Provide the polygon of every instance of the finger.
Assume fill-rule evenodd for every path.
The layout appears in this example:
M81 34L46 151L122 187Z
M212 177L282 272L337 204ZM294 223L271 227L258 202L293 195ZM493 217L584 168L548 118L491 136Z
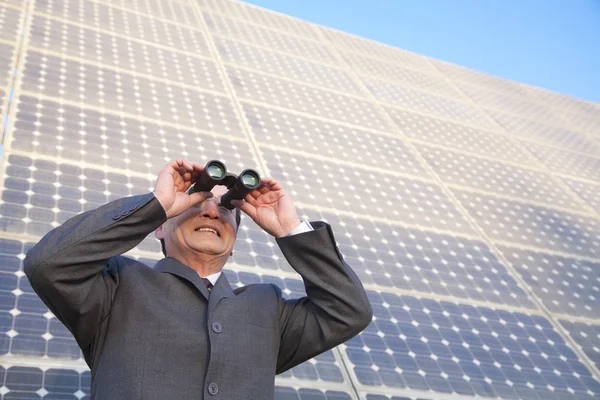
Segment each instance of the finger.
M252 202L257 199L261 196L261 193L259 189L257 188L250 192L246 195L245 200L249 202Z
M280 183L279 183L275 180L271 178L262 178L261 180L261 184L267 185L273 189L274 190L279 190L283 189L283 188Z
M177 159L179 160L174 160L169 163L169 167L178 172L185 170L185 161L181 159Z
M193 171L193 175L196 176L200 176L202 173L204 169L204 166L198 163L193 163L192 165Z
M182 159L184 168L188 171L192 171L193 169L193 163L190 162Z
M181 175L183 176L186 172L190 172L193 171L193 164L185 160L180 159L171 161L168 165L168 169L170 167L172 170L176 171Z
M258 188L256 189L258 190L260 194L265 194L273 190L271 186L267 184L263 184L265 185L262 185Z

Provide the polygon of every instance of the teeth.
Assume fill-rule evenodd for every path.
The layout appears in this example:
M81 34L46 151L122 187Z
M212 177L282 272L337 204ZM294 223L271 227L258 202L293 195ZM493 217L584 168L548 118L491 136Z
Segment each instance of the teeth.
M211 228L199 228L195 230L198 231L203 231L210 232L216 234L217 234L217 231Z

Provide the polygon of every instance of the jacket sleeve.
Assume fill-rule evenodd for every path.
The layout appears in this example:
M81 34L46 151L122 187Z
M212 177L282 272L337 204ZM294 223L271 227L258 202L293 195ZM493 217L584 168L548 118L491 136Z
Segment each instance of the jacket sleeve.
M306 290L307 296L299 299L283 300L279 290L279 325L281 338L277 366L277 374L281 373L299 364L352 338L368 326L372 319L372 310L365 291L359 279L346 263L337 249L331 228L328 224L321 222L312 223L314 231L286 237L276 240L284 255L291 265L302 277Z
M99 325L109 313L114 295L119 283L118 263L108 263L109 259L122 254L136 246L150 233L166 220L166 214L153 193L120 199L74 217L48 233L28 252L24 261L24 270L34 290L53 313L72 332L82 350L90 344Z

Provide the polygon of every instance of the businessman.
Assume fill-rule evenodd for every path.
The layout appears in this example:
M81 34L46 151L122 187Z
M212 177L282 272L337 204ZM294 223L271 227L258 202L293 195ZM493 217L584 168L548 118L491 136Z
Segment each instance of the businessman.
M24 270L35 291L50 309L72 332L92 372L91 400L135 399L177 400L200 399L273 399L275 376L355 336L371 322L372 312L363 286L337 250L330 226L322 222L300 222L290 197L276 180L266 179L242 200L232 201L237 209L231 210L219 204L225 188L217 186L210 192L188 193L203 169L201 165L177 159L160 170L153 193L120 199L74 217L50 232L28 253L24 261ZM239 222L238 210L243 211L276 240L287 260L303 279L308 296L292 300L283 300L280 288L271 284L253 284L233 290L222 270L233 249ZM154 231L167 255L152 268L122 255Z

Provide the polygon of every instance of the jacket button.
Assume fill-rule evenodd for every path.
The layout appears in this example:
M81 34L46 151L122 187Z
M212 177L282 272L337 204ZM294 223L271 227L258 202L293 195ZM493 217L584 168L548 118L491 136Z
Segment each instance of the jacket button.
M114 220L117 220L121 218L121 215L120 214L116 214L112 216L113 221Z
M129 209L130 212L132 212L136 210L138 206L136 205L132 205Z
M125 216L129 215L129 211L125 210L121 212L121 216Z
M209 393L212 395L216 395L218 392L218 385L215 383L213 382L209 384L208 389Z
M216 333L221 333L222 331L222 325L220 323L216 322L215 321L212 325L212 330Z

